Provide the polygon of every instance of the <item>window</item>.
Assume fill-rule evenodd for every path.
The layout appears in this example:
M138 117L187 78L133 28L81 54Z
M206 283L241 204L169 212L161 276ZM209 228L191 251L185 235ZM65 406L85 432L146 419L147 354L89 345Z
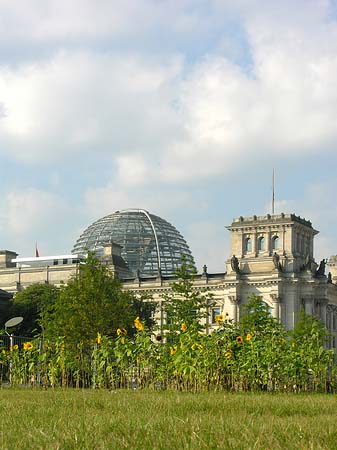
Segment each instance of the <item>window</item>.
M252 243L251 238L247 237L249 238L246 238L245 243L245 252L251 252L252 250Z
M265 238L263 237L259 237L258 242L258 250L260 251L264 251L265 249Z
M279 238L278 236L274 236L272 239L272 246L273 250L278 250L279 248Z
M220 315L221 313L221 308L219 307L215 307L213 308L212 309L212 323L216 323L216 317Z

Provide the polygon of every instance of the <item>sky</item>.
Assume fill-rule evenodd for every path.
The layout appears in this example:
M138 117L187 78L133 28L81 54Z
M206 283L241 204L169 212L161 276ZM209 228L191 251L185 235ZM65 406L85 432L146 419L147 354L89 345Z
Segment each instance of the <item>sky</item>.
M234 217L271 213L272 172L275 167L275 213L294 213L309 220L320 233L315 239L316 261L337 253L337 19L337 1L314 0L136 0L128 2L120 0L0 0L0 248L16 251L21 256L34 256L36 241L41 256L69 253L81 232L94 221L117 210L142 207L172 223L186 238L200 270L205 263L210 272L224 271L226 259L230 256L229 226Z

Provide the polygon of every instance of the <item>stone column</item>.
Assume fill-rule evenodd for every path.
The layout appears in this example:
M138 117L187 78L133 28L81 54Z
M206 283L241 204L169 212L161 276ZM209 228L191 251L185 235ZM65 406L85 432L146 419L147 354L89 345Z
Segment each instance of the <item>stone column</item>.
M253 233L252 231L252 251L253 255L257 256L257 229L254 229Z
M282 228L281 235L279 233L279 244L281 248L278 249L278 252L281 252L282 249L282 254L285 255L285 227L283 224ZM293 253L293 248L292 251Z
M240 301L239 297L233 296L235 295L231 295L228 297L232 307L232 317L234 321L234 322L238 322L239 318L239 305Z
M271 229L269 226L269 229L267 233L266 240L267 241L266 244L266 250L268 253L270 257L272 254L271 237Z
M312 315L314 311L313 310L313 298L311 296L307 296L303 298L303 303L304 309L306 314Z
M273 309L272 313L273 317L277 319L280 323L281 319L281 298L277 295L279 294L270 294L271 301L273 305Z
M240 255L241 253L241 259L244 256L245 252L245 244L244 233L242 229L240 231L241 246L241 250ZM235 250L236 249L232 248L232 254L235 254Z
M328 299L325 298L321 298L319 301L319 313L318 317L322 320L325 325L326 325L326 319L327 311Z

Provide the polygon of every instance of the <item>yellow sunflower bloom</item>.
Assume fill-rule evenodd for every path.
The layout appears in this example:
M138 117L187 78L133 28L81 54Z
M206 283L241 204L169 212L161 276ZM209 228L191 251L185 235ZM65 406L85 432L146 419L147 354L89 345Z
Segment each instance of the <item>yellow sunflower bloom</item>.
M181 331L185 332L186 331L188 327L187 327L186 323L182 323L181 326Z
M32 342L25 342L23 345L23 349L27 351L28 350L32 350L34 346L33 346Z
M215 318L215 321L219 324L224 321L224 315L220 314L221 315L217 315Z
M174 346L170 348L170 356L173 356L177 351L177 346Z
M118 337L119 336L122 334L122 331L119 327L116 332Z
M232 353L230 352L226 352L225 355L226 360L227 359L231 359L232 357Z
M246 341L250 341L252 338L252 334L248 333L246 336Z
M96 342L99 346L100 345L102 341L102 337L100 333L97 333Z
M144 330L144 326L140 320L138 316L134 321L134 325L135 327L138 331L142 331Z
M240 344L243 344L243 340L242 336L238 336L236 339L236 342Z

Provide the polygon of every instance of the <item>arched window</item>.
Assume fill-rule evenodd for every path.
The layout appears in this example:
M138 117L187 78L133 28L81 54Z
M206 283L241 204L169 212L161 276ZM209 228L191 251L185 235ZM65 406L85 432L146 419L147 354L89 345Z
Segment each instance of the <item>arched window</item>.
M263 237L259 237L258 242L258 250L260 251L264 251L265 249L265 238Z
M245 252L251 252L252 250L252 243L251 238L247 237L249 238L246 238L245 243Z
M278 250L279 248L279 238L278 236L274 236L272 239L272 246L273 250Z

